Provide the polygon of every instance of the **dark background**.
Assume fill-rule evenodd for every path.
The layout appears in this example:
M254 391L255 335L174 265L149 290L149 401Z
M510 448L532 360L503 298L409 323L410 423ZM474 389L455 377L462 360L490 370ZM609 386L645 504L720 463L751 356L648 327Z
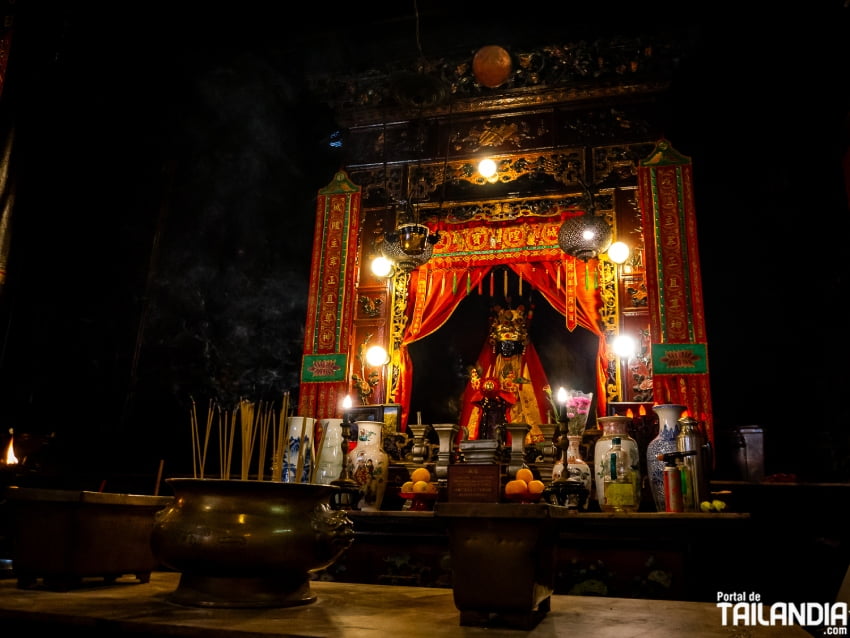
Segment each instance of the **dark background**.
M345 150L330 146L338 127L330 110L308 91L306 77L317 72L350 72L416 53L414 2L305 6L290 14L271 3L246 3L218 8L192 3L21 3L14 4L15 30L2 103L3 131L16 131L12 169L16 196L7 282L0 296L3 347L0 360L0 427L34 435L57 434L51 446L60 462L106 474L119 471L153 472L162 458L169 473L185 472L190 455L188 410L193 400L279 397L283 390L297 391L316 194L345 162ZM688 27L695 48L674 74L665 134L676 149L693 159L714 410L718 428L757 423L765 428L768 473L793 471L811 480L848 480L848 417L840 411L848 377L842 305L847 296L843 249L848 209L841 159L847 147L848 81L848 10L839 1L781 16L703 20L664 13L663 18ZM565 41L642 24L619 19L513 6L481 13L452 3L419 2L422 46L426 54L498 43L507 46L550 38Z

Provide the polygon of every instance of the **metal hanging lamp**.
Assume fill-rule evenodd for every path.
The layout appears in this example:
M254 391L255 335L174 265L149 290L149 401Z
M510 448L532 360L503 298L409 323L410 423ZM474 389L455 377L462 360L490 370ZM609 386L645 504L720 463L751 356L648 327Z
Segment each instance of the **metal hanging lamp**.
M610 247L613 237L613 228L603 215L597 213L594 198L590 190L584 183L580 182L585 191L586 211L579 215L564 220L558 232L558 245L565 253L585 262L591 259L596 258Z
M396 267L403 272L410 272L429 261L432 256L434 245L439 241L440 237L438 233L432 233L428 227L418 222L418 215L409 201L400 202L404 207L405 211L400 221L394 230L386 232L381 243L381 252L385 258L393 262Z

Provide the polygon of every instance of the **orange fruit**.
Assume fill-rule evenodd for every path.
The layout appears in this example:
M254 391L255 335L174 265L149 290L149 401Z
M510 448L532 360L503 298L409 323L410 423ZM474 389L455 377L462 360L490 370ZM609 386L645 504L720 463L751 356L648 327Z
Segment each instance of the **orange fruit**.
M533 472L527 467L523 467L518 469L516 473L515 479L523 480L527 483L533 480L534 478Z
M529 493L528 483L522 479L514 479L508 481L505 486L505 494L508 496L516 496L520 497L527 496Z
M399 490L403 493L411 493L413 490L414 482L412 481L407 481L401 486L401 490Z
M536 479L528 482L529 495L534 496L538 496L542 493L545 488L545 484L541 481Z
M430 482L432 483L428 483L428 490L426 490L430 493L435 493L439 492L437 483Z
M414 492L425 492L429 491L430 487L428 482L420 480L414 482L412 490Z
M414 483L418 481L423 481L427 482L431 480L431 476L430 472L427 468L423 467L415 468L411 473L410 478Z

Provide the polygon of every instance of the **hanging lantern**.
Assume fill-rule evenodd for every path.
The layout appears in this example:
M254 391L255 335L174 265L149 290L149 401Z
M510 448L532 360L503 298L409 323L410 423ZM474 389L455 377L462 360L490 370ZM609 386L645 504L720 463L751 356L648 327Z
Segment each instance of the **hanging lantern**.
M612 227L603 216L587 212L582 215L566 219L560 227L558 235L558 244L565 253L585 262L598 256L606 251L612 242L613 232Z
M422 265L430 259L433 253L433 245L439 241L439 234L431 233L427 226L416 223L406 223L400 225L393 231L385 233L381 246L381 251L384 257L394 263L397 268L404 272L409 272Z

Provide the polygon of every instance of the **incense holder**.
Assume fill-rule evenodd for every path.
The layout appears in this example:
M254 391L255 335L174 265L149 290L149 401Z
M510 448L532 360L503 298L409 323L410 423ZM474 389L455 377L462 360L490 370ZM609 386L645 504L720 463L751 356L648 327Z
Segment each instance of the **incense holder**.
M151 538L152 551L164 565L182 573L177 589L168 596L171 602L188 606L246 608L285 607L313 603L317 599L310 587L311 575L331 565L349 548L354 538L353 523L344 512L330 508L330 499L341 489L331 485L242 480L173 478L165 480L173 489L176 500L158 514Z
M6 490L5 499L10 512L11 535L13 550L13 568L19 589L41 588L62 592L78 587L88 578L100 578L109 583L131 573L140 583L149 583L151 571L158 565L149 545L156 513L172 503L173 497L18 487L12 486Z

